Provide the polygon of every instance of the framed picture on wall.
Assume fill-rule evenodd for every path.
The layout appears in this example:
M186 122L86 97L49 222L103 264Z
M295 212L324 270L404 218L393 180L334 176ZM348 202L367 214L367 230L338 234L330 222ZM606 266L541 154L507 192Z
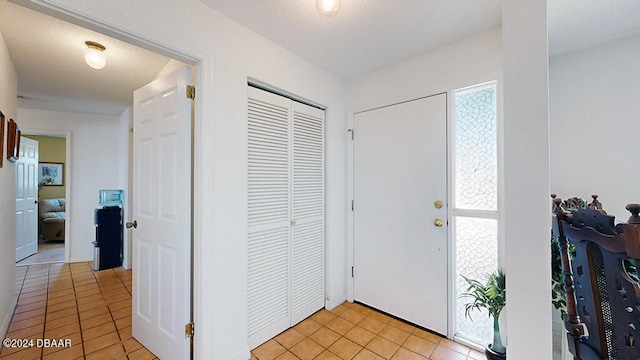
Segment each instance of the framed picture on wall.
M3 166L4 154L4 146L5 130L5 126L6 120L4 115L0 110L0 168L4 167Z
M7 159L12 162L16 162L19 157L20 139L21 133L18 127L16 122L12 119L9 120L7 135L8 139L7 144Z
M64 164L62 163L45 163L43 162L38 164L38 183L44 186L63 186Z

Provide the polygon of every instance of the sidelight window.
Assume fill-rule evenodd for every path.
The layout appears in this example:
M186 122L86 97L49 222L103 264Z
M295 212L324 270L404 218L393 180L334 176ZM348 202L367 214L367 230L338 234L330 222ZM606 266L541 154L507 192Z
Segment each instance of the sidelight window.
M455 334L456 338L479 344L490 343L492 334L492 324L486 312L471 311L472 321L465 316L464 305L468 300L460 297L466 290L466 283L462 276L485 280L485 274L495 271L498 266L498 243L500 224L499 187L498 132L497 82L483 84L453 91L452 121L452 175L453 183L451 215L454 250L454 306Z

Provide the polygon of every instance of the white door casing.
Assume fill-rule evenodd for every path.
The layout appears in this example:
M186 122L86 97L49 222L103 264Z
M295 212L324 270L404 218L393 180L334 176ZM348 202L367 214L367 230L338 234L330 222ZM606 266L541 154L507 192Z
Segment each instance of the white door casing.
M248 347L253 348L302 320L324 306L324 111L260 89L249 86L248 91L248 228Z
M191 321L191 145L192 104L185 93L191 77L189 68L182 68L150 83L134 92L133 189L133 218L138 222L132 233L133 248L132 325L133 336L148 349L161 359L188 359L190 355L190 339L185 336L185 325Z
M446 94L441 94L355 114L354 119L353 173L354 209L354 299L358 301L439 333L447 335L448 274L447 221L447 199ZM443 224L439 228L433 223L436 218L441 219ZM436 201L442 201L441 209L434 206Z
M38 234L37 187L38 176L37 172L38 166L38 141L28 138L22 137L20 142L19 157L15 164L16 168L16 238L15 242L16 262L38 252Z

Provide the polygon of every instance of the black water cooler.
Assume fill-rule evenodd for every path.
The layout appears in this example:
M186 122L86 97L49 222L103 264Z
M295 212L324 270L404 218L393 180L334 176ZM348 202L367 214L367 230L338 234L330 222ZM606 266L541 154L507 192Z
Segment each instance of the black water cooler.
M122 190L100 190L100 204L104 207L95 209L94 220L96 228L96 239L93 243L94 247L94 263L93 267L95 271L122 266L123 234L122 207Z

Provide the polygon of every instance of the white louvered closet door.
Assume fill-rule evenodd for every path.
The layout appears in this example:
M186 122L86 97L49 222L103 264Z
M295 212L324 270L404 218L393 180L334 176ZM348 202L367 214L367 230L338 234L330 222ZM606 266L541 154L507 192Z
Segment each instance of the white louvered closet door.
M293 107L293 133L292 196L292 290L292 325L301 321L324 306L324 111L319 109L292 101Z
M248 343L252 349L305 318L324 306L324 111L298 103L287 98L254 88L249 86L248 91L248 310Z
M290 100L253 88L249 86L248 113L248 332L250 348L256 346L290 326L289 289L289 237L290 226L289 203L290 194L289 169L289 126Z

